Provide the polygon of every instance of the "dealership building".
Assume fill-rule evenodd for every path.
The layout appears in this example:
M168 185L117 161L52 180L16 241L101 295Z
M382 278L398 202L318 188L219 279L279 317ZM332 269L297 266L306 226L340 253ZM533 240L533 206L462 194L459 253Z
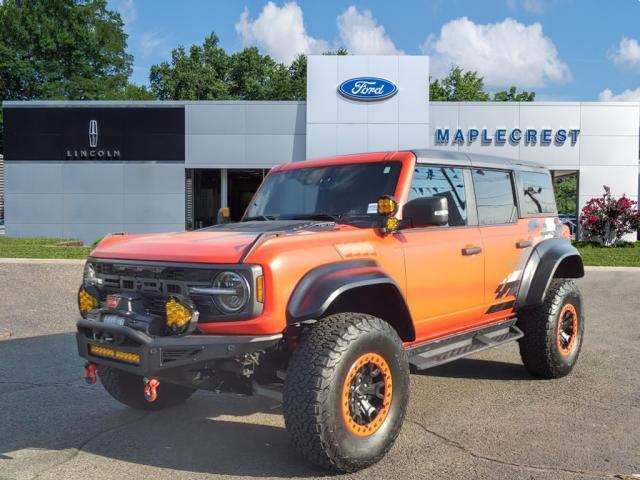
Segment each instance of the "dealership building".
M559 176L578 175L578 206L603 193L603 184L611 188L612 194L638 199L639 174L640 102L428 102L429 59L425 56L309 56L306 101L188 101L182 102L36 101L4 102L4 127L5 223L7 236L43 236L81 239L88 243L109 232L147 233L200 228L215 223L218 209L229 205L232 217L238 220L267 171L277 164L330 155L431 147L455 152L485 154L539 162Z

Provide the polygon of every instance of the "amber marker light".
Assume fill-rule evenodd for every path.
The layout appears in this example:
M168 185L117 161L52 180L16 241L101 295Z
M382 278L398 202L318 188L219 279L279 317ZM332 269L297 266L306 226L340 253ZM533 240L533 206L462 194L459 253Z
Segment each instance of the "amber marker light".
M256 279L256 301L260 303L264 303L264 277L259 275Z
M191 321L192 315L190 309L174 299L175 298L171 298L165 303L166 321L166 325L174 330L181 329Z

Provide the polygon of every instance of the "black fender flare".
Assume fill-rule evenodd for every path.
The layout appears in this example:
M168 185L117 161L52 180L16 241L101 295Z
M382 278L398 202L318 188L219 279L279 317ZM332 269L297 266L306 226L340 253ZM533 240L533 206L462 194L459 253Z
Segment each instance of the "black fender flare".
M338 299L344 298L350 293L357 291L366 295L366 302L360 302L360 312L380 316L381 311L387 312L393 307L393 318L382 318L396 328L401 338L406 342L415 338L414 325L405 298L396 282L386 274L375 260L354 260L327 264L310 270L300 280L294 289L287 306L287 324L298 324L306 321L319 319L329 312ZM385 295L379 295L380 289L384 289Z
M582 259L577 249L566 239L547 239L537 244L534 248L524 269L520 287L514 308L517 309L525 307L540 305L543 301L551 280L555 277L570 278L580 278L584 276L584 267Z

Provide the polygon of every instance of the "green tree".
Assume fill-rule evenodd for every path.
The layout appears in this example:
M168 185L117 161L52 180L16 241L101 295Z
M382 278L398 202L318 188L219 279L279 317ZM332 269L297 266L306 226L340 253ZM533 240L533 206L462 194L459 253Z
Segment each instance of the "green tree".
M218 46L220 39L213 33L204 40L203 46L193 45L187 53L184 47L180 46L172 51L170 63L166 61L151 67L150 74L151 91L159 100L181 100L230 99L228 76L230 59L225 50Z
M577 192L577 184L576 175L571 175L569 176L554 178L554 191L558 212L562 214L575 215L577 210L576 204Z
M484 78L479 76L476 71L469 71L465 72L461 67L452 67L447 76L441 79L430 80L429 91L429 97L431 101L487 101L491 100L490 94L484 90ZM524 91L517 93L517 87L513 86L507 91L500 91L495 93L493 97L493 101L533 101L535 97L535 92L530 92Z
M58 0L36 1L4 0L0 5L0 100L65 99L77 100L123 98L129 93L141 94L139 87L131 87L128 82L132 69L132 57L126 52L127 36L123 30L123 23L118 13L107 9L107 0ZM0 149L2 149L2 129L0 124Z
M516 86L511 86L509 91L500 91L495 93L493 99L495 101L508 101L529 102L534 101L535 97L535 92L528 92L524 90L518 93Z
M305 55L299 55L289 67L275 61L268 55L263 55L254 47L246 48L230 56L219 45L219 40L215 33L211 33L205 40L203 45L194 45L187 51L181 46L172 51L171 60L152 66L150 75L151 91L158 99L187 100L222 100L231 99L254 100L304 100L306 96L306 73L307 59Z
M484 90L484 82L483 77L479 77L477 72L468 71L463 73L462 67L452 67L448 75L442 79L430 81L429 97L431 101L488 101L490 97Z
M307 56L301 53L292 63L289 69L289 73L291 80L291 92L292 96L291 100L305 100L306 98L307 63Z
M322 54L325 55L336 55L341 56L348 55L348 52L346 48L342 47L341 47L334 51L331 51L331 50L324 53Z

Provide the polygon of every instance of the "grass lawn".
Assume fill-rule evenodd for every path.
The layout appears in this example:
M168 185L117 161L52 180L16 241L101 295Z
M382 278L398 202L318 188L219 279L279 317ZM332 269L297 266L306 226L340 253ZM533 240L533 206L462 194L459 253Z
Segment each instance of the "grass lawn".
M51 258L68 259L81 259L86 258L91 250L91 247L80 246L80 242L76 240L70 240L47 238L14 238L0 237L0 258L38 258L47 259ZM581 253L585 265L596 266L627 266L640 267L640 241L633 243L626 243L616 247L604 248L595 243L585 242L573 242Z
M82 246L77 240L71 240L48 238L14 238L0 237L0 258L30 258L53 259L81 259L86 258L91 250L91 248Z
M633 243L625 243L615 247L603 248L599 244L588 242L574 242L574 244L581 254L585 265L596 266L623 266L640 267L640 241Z

